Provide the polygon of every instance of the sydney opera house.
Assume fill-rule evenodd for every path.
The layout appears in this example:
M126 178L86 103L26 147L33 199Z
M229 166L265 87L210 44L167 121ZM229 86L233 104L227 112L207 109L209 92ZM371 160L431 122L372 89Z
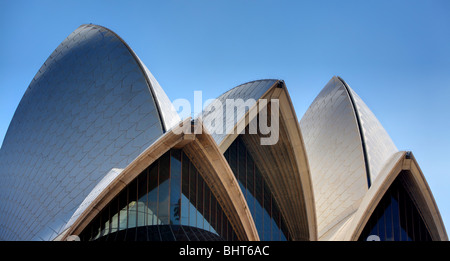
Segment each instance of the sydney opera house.
M133 51L117 34L101 26L88 24L81 26L68 36L48 58L32 80L15 112L0 150L0 240L13 241L258 241L363 241L370 240L393 241L447 241L448 237L435 200L417 161L411 152L398 150L378 120L352 88L340 77L332 77L299 120L284 80L267 79L248 82L233 88L219 96L213 109L205 109L200 115L182 119L154 77ZM260 123L269 109L277 110L270 118L271 133L250 130ZM235 104L233 109L226 100L252 100L256 102Z

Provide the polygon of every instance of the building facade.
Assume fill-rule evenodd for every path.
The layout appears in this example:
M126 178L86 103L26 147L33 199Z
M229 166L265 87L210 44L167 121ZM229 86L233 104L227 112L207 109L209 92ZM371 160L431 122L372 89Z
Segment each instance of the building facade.
M128 45L115 33L101 26L89 24L80 26L59 45L36 74L18 106L5 137L0 153L0 240L9 240L200 241L235 240L249 241L322 240L409 240L438 241L448 239L437 205L416 160L411 152L399 151L374 115L357 94L339 77L333 77L315 99L300 121L297 117L286 85L283 80L271 79L248 82L227 91L195 118L180 119L171 102L151 73Z

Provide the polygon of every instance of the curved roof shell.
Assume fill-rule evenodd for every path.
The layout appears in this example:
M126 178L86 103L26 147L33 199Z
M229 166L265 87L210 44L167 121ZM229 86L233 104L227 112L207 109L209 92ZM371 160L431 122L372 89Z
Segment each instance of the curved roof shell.
M353 89L352 90L342 78L338 77L338 78L346 87L352 100L359 123L359 127L362 134L362 141L365 145L366 154L365 155L368 163L370 179L370 183L374 182L382 168L392 155L398 151L398 150L388 134L379 121L364 102Z
M367 106L355 92L339 77L335 76L329 81L316 98L306 112L300 122L311 171L315 199L319 236L325 238L337 228L356 210L367 191L386 162L397 150L387 133Z
M249 112L256 110L257 103L235 113L228 128L233 131L226 133L210 133L216 131L212 125L205 126L202 122L210 120L215 117L222 120L221 116L214 113L227 111L226 109L214 111L205 110L203 117L191 122L188 118L163 135L123 170L112 170L80 207L69 223L69 229L62 238L79 233L114 196L139 173L166 151L172 147L181 148L188 154L193 162L198 162L199 171L221 203L229 219L233 221L233 225L239 238L243 240L260 240L255 225L244 196L232 171L223 154L230 144L241 132L235 132L236 126L242 123L244 127L248 125L256 115ZM262 80L243 84L232 89L218 98L219 102L228 99L278 99L280 104L280 140L273 146L262 146L256 141L259 135L247 135L243 136L254 149L255 161L267 155L271 159L269 165L261 160L260 165L267 181L270 185L283 214L293 235L293 240L317 240L317 234L315 222L314 202L311 187L308 165L298 122L288 93L283 81L275 80ZM191 130L188 135L186 130ZM226 106L225 101L221 105ZM279 157L282 153L285 157Z
M358 95L339 77L335 76L330 80L310 106L300 122L311 171L317 217L319 240L357 240L378 203L395 179L403 172L402 179L413 198L427 225L434 240L448 240L447 235L439 211L423 174L411 153L399 152L387 133L371 111Z
M367 180L364 161L364 155L355 115L352 104L344 85L334 76L318 95L300 121L301 130L303 135L310 168L315 201L319 238L339 223L341 219L356 210L360 200L367 190Z
M328 239L342 241L356 241L360 236L369 219L386 192L396 179L401 179L404 187L412 198L425 223L433 241L448 241L448 236L446 232L445 227L435 200L423 174L415 158L411 152L400 151L395 153L387 160L385 165L381 169L377 178L362 200L360 206L356 212L352 214L334 234Z
M339 77L333 77L322 90L299 122L284 81L273 79L254 81L240 85L224 93L195 120L187 119L182 122L159 83L130 47L115 33L103 27L90 24L81 26L66 38L49 57L33 79L25 93L13 117L0 152L0 240L61 240L81 231L111 199L146 167L171 148L183 148L193 162L197 162L204 179L218 197L241 240L259 240L258 232L241 189L223 154L238 135L242 136L272 191L294 240L356 240L360 234L382 196L400 173L412 194L434 240L448 240L442 220L430 190L416 161L410 153L399 152L378 120L357 94ZM263 146L258 141L266 136L259 132L251 135L244 132L257 123L263 108L279 107L279 125L271 146ZM233 104L231 116L227 100L243 100ZM264 105L263 99L271 101ZM196 129L205 129L197 134Z
M114 168L123 169L145 149L174 124L167 120L174 111L167 103L168 99L153 77L125 42L113 32L103 27L90 24L80 26L63 41L49 57L34 77L17 108L6 135L0 153L0 238L4 240L51 240L59 234L80 204L97 183Z
M187 118L180 124L169 130L144 151L132 162L124 169L116 169L110 172L89 195L86 199L80 206L68 224L64 232L58 238L58 240L65 240L69 236L73 234L78 235L107 204L128 184L140 173L171 148L183 148L190 158L199 167L199 172L219 201L227 216L231 221L237 235L240 240L259 240L258 235L245 199L240 189L237 181L225 159L219 150L212 137L206 131L198 134L188 133L187 129L202 127L201 121L197 121L196 124L191 126L191 118Z
M224 153L235 139L241 134L260 169L264 178L271 188L285 218L294 240L316 240L317 236L315 210L309 168L301 132L297 117L285 83L281 80L265 79L242 84L226 92L217 98L218 103L211 103L202 114L203 123L215 120L223 120L222 124L205 124L206 129L213 137L220 151ZM254 134L250 133L249 129L251 125L257 125L257 118L263 110L269 109L275 102L278 109L278 114L269 117L278 117L279 125L274 127L272 118L271 125L272 129L269 137L270 145L263 145L262 140L267 138L259 132ZM243 102L227 103L227 100L235 101L239 99ZM254 103L248 101L253 99ZM264 105L263 100L267 101Z
M266 79L262 80L258 80L245 83L235 87L224 93L217 98L217 102L220 102L220 106L222 106L222 110L216 110L212 107L218 103L211 103L206 107L201 116L203 122L213 121L211 119L221 119L223 120L222 124L214 124L214 126L207 126L209 132L213 137L219 147L223 144L225 139L229 136L229 134L234 132L237 124L244 119L247 113L248 113L252 106L245 106L251 103L246 104L245 101L251 100L256 101L261 98L279 81L274 79ZM227 100L234 101L238 99L244 100L244 102L240 103L236 103L237 106L231 115L227 114ZM217 114L222 113L222 116Z

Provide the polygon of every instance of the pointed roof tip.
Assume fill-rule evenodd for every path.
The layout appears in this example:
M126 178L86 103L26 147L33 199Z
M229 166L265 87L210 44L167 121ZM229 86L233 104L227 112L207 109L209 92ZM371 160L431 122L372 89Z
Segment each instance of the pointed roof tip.
M277 88L284 88L282 87L286 88L286 84L284 80L280 79L279 79L277 84Z
M119 40L125 47L129 51L130 55L134 58L140 68L145 80L147 83L150 92L157 106L157 109L164 132L170 129L176 125L180 120L179 116L167 95L157 81L151 72L128 44L125 40L112 30L104 26L96 24L91 23L87 24L83 24L78 27L78 29L85 27L87 28L89 27L107 31Z
M237 87L252 83L257 82L271 81L275 82L279 81L277 82L283 82L284 84L284 80L280 79L272 78L263 78L265 79L250 80L252 81L245 82L234 87L232 89Z
M115 34L115 32L109 28L98 24L90 23L83 23L85 24L81 24L78 28L87 27L98 27L111 32Z
M99 26L104 27L102 25L91 23L83 23L79 26L81 27L82 26L90 26L88 25L93 26Z
M221 113L225 113L227 104L225 101L229 99L238 99L247 100L251 99L256 101L262 97L267 93L273 88L284 88L285 84L283 80L275 79L263 79L259 80L255 80L244 83L234 87L223 93L216 98L216 100L220 101L223 109L221 111L217 110L210 110L215 103L211 103L200 113L205 122L209 122L211 118L212 119L217 116ZM225 138L229 135L228 131L222 128L227 127L225 123L221 124L223 125L218 124L214 127L210 125L211 129L207 129L212 135L216 143L220 145ZM241 115L233 114L234 120L233 122L238 122L246 115ZM241 103L243 104L239 105L238 111L241 109L246 112L249 109L245 103ZM227 117L218 116L225 120ZM234 126L227 126L229 127L235 127Z
M339 80L344 86L348 93L352 106L353 106L364 149L364 153L367 161L367 165L369 181L369 185L377 176L382 167L391 155L398 151L398 150L387 132L374 114L367 105L361 98L341 77L337 76Z
M253 83L270 82L274 82L269 86L273 86L275 83L279 82L278 84L280 84L280 82L283 84L285 85L284 80L276 79L271 79L267 78L269 79L262 79L249 81L238 85L226 91L217 97L219 99L228 93L229 93L234 90L239 88L243 88L249 86ZM277 86L278 88L278 85Z
M349 88L348 84L346 82L341 76L337 75L336 75L332 78L336 78L338 80L348 88Z
M96 26L103 27L103 26L91 23L85 23L81 24L78 28L88 26Z
M107 31L111 33L120 40L126 44L124 40L113 30L108 27L105 27L105 26L93 23L83 23L85 24L81 24L77 29L83 28L84 27L99 28Z
M34 233L6 234L0 228L0 238L7 240L22 240L45 239L52 240L60 231L54 230L53 236L48 230L63 228L76 209L95 186L111 168L124 168L163 134L164 123L157 114L160 93L152 94L148 91L149 81L137 57L125 42L114 33L104 27L85 24L74 30L61 42L44 62L28 87L22 98L15 111L4 138L1 150L2 156L7 152L11 164L19 167L9 172L0 172L0 180L15 183L8 177L21 173L31 172L36 173L56 169L54 161L44 161L40 165L32 165L31 155L22 155L13 147L18 146L30 151L39 146L39 141L51 141L61 148L75 141L90 155L99 155L93 164L90 157L81 157L74 161L75 165L70 170L64 171L63 175L52 171L64 184L68 184L64 192L43 205L49 210L40 216L39 221L32 224L28 229ZM91 125L90 132L59 121L62 117L67 119L65 112L77 112L70 115L69 122L89 127L84 116L88 115L89 121L96 122L100 128L96 131ZM20 194L18 205L23 206L23 201L38 206L39 200L31 194L17 191L9 196L14 199ZM77 170L90 169L76 174L82 180L88 177L91 182L80 187L72 182L67 182ZM8 207L12 219L17 220L8 224L12 227L19 225L21 221L12 217L18 217L24 208L12 208ZM98 82L94 73L84 73L93 68L112 81L105 85ZM23 186L29 186L33 192L45 194L45 191L27 178ZM33 128L36 119L45 115L45 120L38 122L42 130L50 129L54 131L27 132ZM87 107L82 105L91 98L82 97L105 97L105 91L111 91L111 99L97 99ZM50 158L70 156L66 151L51 150L47 153ZM72 206L57 211L63 200L74 190L78 192L64 204ZM41 181L49 185L48 190L55 190L57 186L47 181L46 175L40 175ZM104 134L109 133L120 135L124 130L127 135L116 139ZM89 146L91 139L99 140L98 146ZM124 80L129 72L133 73L128 83ZM0 168L5 169L6 163L2 157ZM70 128L70 140L60 133L67 133ZM123 120L124 113L134 120ZM136 126L136 119L141 119L142 125ZM108 148L108 156L100 153ZM67 84L61 85L60 79L64 79ZM104 32L107 37L97 37ZM45 96L45 102L41 102L41 96ZM5 205L1 204L0 208L4 209ZM108 65L102 62L108 60ZM134 59L138 62L129 62Z

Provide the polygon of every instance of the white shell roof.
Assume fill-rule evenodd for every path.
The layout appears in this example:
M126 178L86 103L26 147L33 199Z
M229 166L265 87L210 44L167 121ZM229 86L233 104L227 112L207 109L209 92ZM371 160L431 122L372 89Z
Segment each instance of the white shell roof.
M215 124L212 129L207 129L219 146L223 141L236 125L245 115L249 110L248 106L244 106L246 100L252 99L256 101L262 97L278 80L272 79L265 79L263 80L252 81L235 87L226 92L218 97L217 100L222 104L222 116L219 114L221 110L212 110L213 103L207 106L201 115L203 122L212 121L214 118L223 120L223 124ZM226 115L227 110L226 105L226 99L241 99L245 102L239 104L241 105L235 108L233 115ZM222 129L218 128L222 127Z
M351 94L359 116L361 126L360 127L362 131L367 152L366 155L369 163L371 182L374 182L381 169L391 156L399 151L388 134L379 121L359 96L347 85L348 88Z
M165 130L173 124L172 114L166 110L170 102L154 78L121 38L104 27L89 24L80 26L61 43L45 62L30 84L14 114L0 152L0 240L51 240L61 232L75 211L99 182L114 168L123 169L144 150L163 134Z
M310 106L300 122L301 129L309 162L315 199L319 237L323 237L328 231L332 231L340 222L344 222L348 216L356 210L370 185L386 162L397 150L395 146L379 122L357 94L339 77L333 77L326 85Z

